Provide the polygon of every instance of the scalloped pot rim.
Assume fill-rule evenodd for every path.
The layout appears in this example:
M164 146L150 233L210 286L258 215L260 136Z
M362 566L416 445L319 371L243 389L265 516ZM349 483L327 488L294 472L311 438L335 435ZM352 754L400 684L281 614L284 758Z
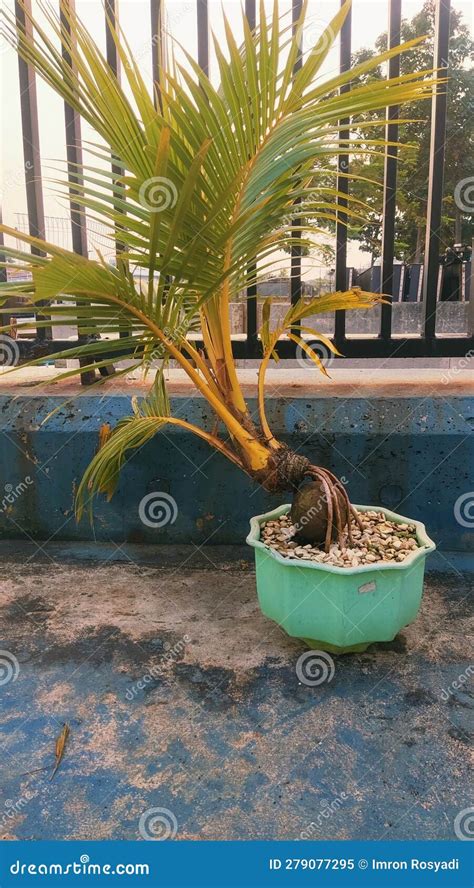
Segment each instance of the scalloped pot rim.
M409 569L419 560L424 558L436 549L436 545L427 534L425 526L422 522L406 517L380 506L353 504L359 512L375 511L382 512L385 517L397 523L407 523L414 524L416 528L416 537L420 547L412 552L403 562L383 562L366 564L350 568L340 567L324 563L311 562L304 559L292 559L286 558L268 547L260 539L260 528L262 524L288 513L292 504L285 504L269 512L255 516L250 519L251 530L246 539L247 543L254 548L262 550L269 556L286 567L329 572L346 576L352 574L364 573L368 571L393 570L405 571Z

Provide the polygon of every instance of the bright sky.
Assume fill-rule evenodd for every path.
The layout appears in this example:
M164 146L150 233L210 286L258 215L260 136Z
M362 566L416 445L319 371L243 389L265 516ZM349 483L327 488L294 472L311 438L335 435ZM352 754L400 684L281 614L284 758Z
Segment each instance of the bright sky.
M13 226L17 224L16 214L26 212L17 59L10 47L1 46L2 72L2 199L4 222ZM64 120L63 103L50 88L38 79L37 83L40 121L40 139L44 179L53 175L51 164L57 158L65 159ZM151 39L148 0L120 0L119 7L120 20L126 36L146 78L151 82ZM372 45L377 37L386 27L388 12L388 0L353 0L353 19L352 38L354 50ZM195 0L166 0L168 30L195 56L197 46ZM310 0L304 47L314 43L339 6L339 0ZM102 3L98 0L76 0L77 12L105 53L105 29ZM210 21L218 39L223 39L222 7L235 29L236 37L240 38L240 0L210 0ZM65 216L65 211L45 181L45 214L51 216ZM421 9L423 0L406 0L403 4L403 15L409 19ZM472 4L463 0L455 0L455 7L462 12L466 23L472 22ZM367 254L360 255L355 245L349 252L349 264L368 265ZM338 70L338 45L331 52L326 64L326 72ZM289 12L292 4L287 0L279 0L282 13ZM94 135L83 126L83 138L93 139ZM216 75L216 66L214 58L211 62L211 76ZM13 8L13 0L6 0L6 7ZM266 0L266 6L270 10L274 0Z

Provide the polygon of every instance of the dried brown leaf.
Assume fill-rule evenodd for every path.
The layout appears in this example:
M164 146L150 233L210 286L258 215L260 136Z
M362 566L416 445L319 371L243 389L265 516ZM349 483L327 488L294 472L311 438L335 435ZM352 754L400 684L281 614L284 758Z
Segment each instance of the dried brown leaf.
M70 734L70 728L66 722L56 740L55 749L55 765L49 781L53 779L63 758L67 741Z

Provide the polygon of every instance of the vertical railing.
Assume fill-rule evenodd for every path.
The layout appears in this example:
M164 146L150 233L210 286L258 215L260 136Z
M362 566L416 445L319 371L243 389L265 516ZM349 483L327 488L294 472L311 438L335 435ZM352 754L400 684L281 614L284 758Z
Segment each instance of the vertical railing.
M80 192L80 187L83 183L82 174L83 161L82 156L81 124L80 115L71 105L64 102L66 150L70 208L72 247L74 252L86 257L88 257L87 232L85 215L80 205L75 199ZM69 23L68 11L74 13L75 7L75 0L60 0L60 17L61 27L66 40L71 40L71 31ZM62 48L62 56L66 64L72 68L72 58L64 42Z
M83 181L82 176L83 164L80 114L70 105L64 102L66 150L68 176L70 211L72 247L74 252L85 257L88 257L87 233L85 213L75 198L80 194L80 186ZM66 64L73 70L73 63L71 55L67 47L69 41L73 39L69 22L69 14L75 12L75 0L60 0L60 22L63 35L62 50L62 57ZM81 384L86 385L94 384L95 379L95 370L88 370L81 374ZM80 342L87 343L87 337L82 334L78 327L78 338ZM82 365L89 363L88 359L82 359Z
M427 225L423 281L424 318L422 336L403 339L392 336L392 305L382 306L379 336L365 338L346 335L345 312L336 312L334 336L336 345L347 355L358 357L387 357L393 354L419 356L463 354L469 347L466 338L436 337L436 318L443 191L443 173L447 106L446 85L433 92L430 161L428 188ZM41 239L45 234L38 117L35 74L30 65L19 59L22 131L29 232ZM73 250L87 256L86 216L76 198L81 181L82 154L80 116L66 104L65 109L66 146ZM392 293L397 197L397 148L389 145L386 154L384 173L381 288L384 293ZM349 153L343 149L337 164L337 188L341 195L336 224L336 289L345 289L347 285L347 206L349 194ZM150 0L152 66L156 107L160 105L158 74L164 55L163 23L166 0ZM442 77L448 66L450 0L435 0L436 32L433 64ZM247 289L246 342L235 341L235 351L239 356L252 357L259 353L257 329L257 285L251 282ZM197 31L197 57L201 67L208 75L210 68L209 32L213 7L208 0L195 0ZM120 79L119 59L111 28L118 19L118 0L105 0L106 24L106 57L111 71ZM291 270L290 297L293 304L299 299L302 291L302 260L295 220L294 242L290 259ZM400 42L402 0L388 0L389 23L388 46L394 46ZM349 13L341 31L339 68L341 72L349 71L351 63L351 17ZM16 27L19 33L31 39L31 0L15 0ZM398 141L397 108L387 109L386 137L390 141ZM245 12L252 30L257 26L257 0L245 0ZM341 144L350 137L350 117L348 113L339 121ZM47 327L36 331L44 353L51 349L48 341L52 331ZM302 0L292 0L291 9L294 29L301 12ZM58 0L63 28L68 27L64 12L68 4L72 9L74 0ZM396 77L401 69L398 57L388 63L388 77ZM295 356L293 343L281 342L279 352L286 357ZM111 162L115 180L124 172L113 156ZM116 230L117 259L122 262L120 232ZM71 62L66 46L63 50L63 60ZM341 88L341 93L347 93L351 87L349 83ZM249 268L249 278L255 278L255 268ZM301 64L301 52L296 63L296 70Z
M290 296L291 304L294 305L298 302L302 294L302 281L301 277L302 267L302 254L301 247L296 243L292 243L290 251ZM293 33L295 33L302 9L302 0L292 0L292 21ZM293 71L295 75L302 66L303 56L303 35L301 32L299 36L300 44ZM292 221L292 226L295 230L292 234L293 240L301 239L301 232L296 229L301 223L301 218L297 217ZM295 210L301 202L299 198L295 204Z
M423 334L429 350L435 337L440 248L441 244L440 233L442 214L443 188L443 174L444 170L447 106L447 85L443 84L441 88L437 89L432 102L432 111L426 237L424 261L423 294L424 311L423 324ZM447 72L448 66L450 10L450 0L437 0L436 7L435 52L434 65L440 77Z
M150 0L151 43L152 47L152 69L153 95L155 107L161 107L161 99L159 87L159 74L163 59L163 6L164 0Z
M336 226L336 267L335 282L336 290L345 290L347 274L347 216L343 211L347 204L346 197L340 197ZM350 69L351 63L351 12L350 10L340 32L340 72L344 73ZM338 158L337 189L341 195L348 195L349 189L349 181L347 177L349 170L349 154L341 153ZM345 321L346 323L345 311L336 311L335 316L334 338L337 349L343 350L346 331ZM350 135L349 127L350 117L345 117L340 122L341 127L340 134L340 140L348 140ZM350 83L342 85L340 92L344 94L350 91ZM342 6L345 0L340 0Z
M106 58L109 67L113 73L119 83L121 79L121 63L113 31L118 28L119 18L119 7L118 0L105 0L105 16ZM117 265L126 263L126 251L120 235L121 226L117 225L115 231L115 245ZM111 170L113 177L113 184L116 189L120 179L126 172L123 167L112 154L111 161ZM121 339L130 336L131 327L121 329L119 335ZM113 366L101 368L101 375L110 375L113 371ZM121 202L124 201L123 189L120 189ZM120 208L115 202L114 207Z
M208 0L196 0L197 20L197 41L198 63L206 75L209 75L209 11Z
M387 145L384 169L383 220L382 231L381 289L382 293L393 296L393 266L395 250L395 228L396 206L397 171L397 145ZM389 0L388 46L389 50L400 44L401 20L401 0ZM392 302L382 304L380 336L386 341L390 340L392 328ZM398 105L387 109L386 142L396 142L398 138L398 124L394 122L397 118L399 113ZM388 79L398 77L400 73L400 57L396 56L389 59L387 75Z
M112 29L116 28L118 24L118 0L105 0L105 25L106 47L106 58L108 65L118 82L120 82L121 77L120 60ZM116 188L118 181L124 174L124 169L112 154L111 163L111 169L113 176L113 183ZM124 252L124 246L120 238L120 226L116 227L116 255L118 263ZM125 330L123 335L128 335Z
M4 238L3 231L0 230L0 263L5 263L6 259L5 253L3 252L4 244ZM0 283L5 283L7 280L7 269L0 266ZM9 323L9 318L7 313L0 313L0 325L3 326ZM0 225L2 224L3 220L2 208L0 205Z
M45 225L39 131L39 122L35 72L31 66L18 56L22 133L26 194L29 225L29 234L34 237L45 239ZM24 35L27 40L32 40L31 9L31 0L15 0L15 8L16 26L19 33ZM51 327L39 327L36 333L36 338L40 343L51 338ZM38 255L45 255L35 246L31 246L31 253Z
M254 282L249 284L246 291L246 330L248 357L254 357L258 355L259 351L259 347L257 329L257 284L255 280ZM245 0L245 13L251 30L254 31L256 27L256 0ZM257 267L255 263L249 269L249 277L252 278L256 275Z

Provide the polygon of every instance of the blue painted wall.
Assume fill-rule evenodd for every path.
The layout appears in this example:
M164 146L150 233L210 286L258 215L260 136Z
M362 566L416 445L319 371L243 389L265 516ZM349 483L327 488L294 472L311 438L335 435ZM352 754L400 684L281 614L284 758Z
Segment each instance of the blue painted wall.
M93 528L85 517L78 526L73 515L73 496L82 473L97 448L99 426L106 421L113 426L119 417L130 413L130 395L123 393L98 395L86 393L63 405L64 397L0 395L0 531L3 537L64 540L92 540L140 543L185 543L206 544L241 543L247 534L249 517L276 505L280 499L268 495L203 442L177 428L167 427L129 459L113 501L95 500ZM272 399L267 409L274 433L317 463L327 466L345 479L353 502L385 505L424 522L441 550L467 551L473 530L458 524L453 510L459 498L473 490L472 401L466 398L441 396L425 398L318 398ZM161 528L149 527L141 522L138 511L142 498L153 491L167 493L177 502L177 519ZM199 398L177 397L172 402L173 414L210 429L213 422L208 406ZM47 415L61 404L61 408L43 425Z

